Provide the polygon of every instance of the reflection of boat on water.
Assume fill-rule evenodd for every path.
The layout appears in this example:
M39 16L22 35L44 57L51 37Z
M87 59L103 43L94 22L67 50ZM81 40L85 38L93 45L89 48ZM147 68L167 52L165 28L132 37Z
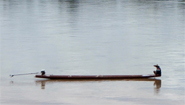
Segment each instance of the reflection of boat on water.
M155 88L155 92L158 93L159 93L160 87L161 89L161 82L163 81L159 80L157 80L154 82L154 86L157 86Z
M121 79L115 80L117 79L109 79L103 80L99 79L101 80L95 79L86 79L88 80L80 79L72 79L74 80L68 79L63 79L59 80L61 79L54 80L56 79L52 80L47 80L49 79L45 80L38 80L37 79L36 84L40 84L41 85L41 89L45 89L46 84L59 83L74 82L78 82L82 83L87 82L97 82L112 81L139 81L137 82L143 81L154 82L155 89L156 93L158 93L160 88L161 88L161 80L159 79L125 79L119 80Z

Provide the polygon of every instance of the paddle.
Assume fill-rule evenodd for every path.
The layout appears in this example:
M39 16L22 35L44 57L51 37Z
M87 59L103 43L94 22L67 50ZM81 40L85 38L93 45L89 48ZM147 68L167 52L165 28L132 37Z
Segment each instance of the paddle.
M34 74L38 74L40 72L36 72L34 73L30 73L18 74L10 75L10 77L23 75L27 75Z

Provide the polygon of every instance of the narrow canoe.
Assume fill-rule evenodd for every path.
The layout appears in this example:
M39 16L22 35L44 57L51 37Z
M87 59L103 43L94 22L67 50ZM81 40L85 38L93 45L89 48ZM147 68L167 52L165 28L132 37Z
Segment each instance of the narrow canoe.
M150 75L37 75L34 77L39 78L54 79L136 79L149 78L154 77L158 77L160 76Z

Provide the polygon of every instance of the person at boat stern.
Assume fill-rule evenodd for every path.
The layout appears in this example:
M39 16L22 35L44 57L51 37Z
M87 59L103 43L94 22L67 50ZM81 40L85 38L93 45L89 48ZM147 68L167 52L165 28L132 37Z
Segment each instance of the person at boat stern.
M45 75L45 71L41 71L41 75L44 76Z
M159 65L158 64L153 66L156 67L156 71L153 71L156 77L157 76L161 76L161 69Z

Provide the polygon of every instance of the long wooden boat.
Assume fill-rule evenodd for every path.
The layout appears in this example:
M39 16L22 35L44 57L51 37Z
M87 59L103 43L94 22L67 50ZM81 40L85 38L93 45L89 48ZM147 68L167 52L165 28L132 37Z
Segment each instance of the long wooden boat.
M160 76L150 75L47 75L43 74L45 75L35 75L36 78L40 78L53 79L141 79L154 77L158 77Z

